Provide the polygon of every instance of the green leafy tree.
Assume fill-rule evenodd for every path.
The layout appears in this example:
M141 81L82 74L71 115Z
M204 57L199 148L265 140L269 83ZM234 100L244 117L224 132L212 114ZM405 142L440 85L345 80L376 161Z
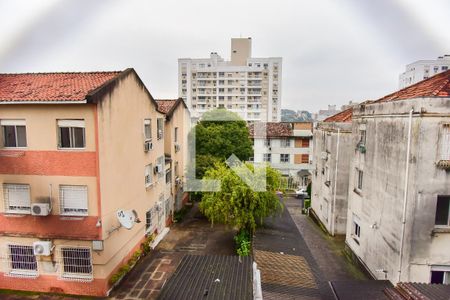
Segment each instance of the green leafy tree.
M253 233L259 223L261 225L265 217L277 215L282 209L282 205L276 193L280 180L280 176L279 172L266 165L266 191L260 192L255 192L232 170L223 163L217 163L207 171L204 178L209 179L221 180L221 189L217 192L203 192L202 199L199 205L201 212L213 223L221 223L230 225L239 229L245 229ZM253 172L263 172L263 167L255 167L251 164L242 164L240 168L248 168Z
M241 161L247 161L253 154L253 144L249 136L249 131L246 122L240 118L237 114L223 109L217 109L205 113L200 121L195 127L195 145L190 144L190 148L195 146L196 152L196 178L202 178L207 168L211 167L218 161L224 161L229 158L232 154L236 155ZM192 138L188 139L192 142Z

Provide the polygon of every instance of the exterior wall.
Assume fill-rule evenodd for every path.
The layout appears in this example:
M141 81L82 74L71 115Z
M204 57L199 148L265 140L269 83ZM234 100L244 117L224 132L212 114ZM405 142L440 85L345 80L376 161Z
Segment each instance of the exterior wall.
M348 192L349 180L349 169L350 161L354 147L352 143L351 127L351 123L319 123L317 128L314 131L314 151L313 155L314 167L312 178L312 197L311 206L316 215L330 234L346 234Z
M133 74L130 74L119 82L118 86L114 89L98 103L99 160L101 205L101 212L102 234L104 242L104 249L98 262L98 275L106 279L122 260L143 238L145 234L145 214L150 209L156 207L159 200L163 200L166 183L164 174L159 179L157 174L153 173L153 184L149 187L145 188L145 166L151 163L154 168L158 157L164 157L164 138L157 140L157 118L166 118L156 110L156 105L148 96ZM119 209L126 210L135 210L142 222L134 225L132 229L119 228L119 223L115 214ZM148 152L144 152L144 119L151 119L153 149ZM165 220L159 220L160 230L165 224ZM157 223L157 214L154 214L153 224Z
M187 162L188 141L187 139L190 127L190 117L189 110L181 104L177 106L177 107L170 118L165 125L167 135L165 142L165 153L170 154L172 160L171 181L172 182L171 189L171 194L174 200L174 209L177 210L181 209L183 200L186 193L185 193L183 189L185 178L185 170ZM180 151L175 151L175 140L174 136L175 128L178 128L178 139L177 143L179 146ZM181 181L180 184L175 183L177 178Z
M406 66L406 71L399 76L399 88L402 89L416 83L449 69L450 69L450 55L446 55L435 60L420 60L416 62L410 64Z
M246 65L247 59L251 57L251 46L252 42L251 38L232 38L231 41L231 63L234 65Z
M346 242L351 249L367 267L374 277L381 279L386 278L395 284L399 281L430 282L430 271L433 266L450 266L450 230L445 228L441 234L434 226L437 200L437 195L450 195L450 173L437 167L436 163L438 152L439 129L443 121L449 122L450 98L432 98L430 99L416 99L360 106L353 110L353 144L357 145L358 131L363 125L366 129L367 137L365 154L355 150L350 167L349 202ZM415 110L412 122L411 147L409 165L409 174L405 176L409 112L410 108ZM406 177L408 181L403 251L401 251L403 207ZM356 188L356 176L355 167L363 170L363 187L359 192ZM354 236L353 219L360 222L360 239ZM400 253L402 253L401 275L399 277Z
M247 48L252 45L246 45L242 47L239 45L240 53L234 61L225 61L216 53L211 53L211 58L195 59L186 58L178 60L179 80L179 97L183 98L189 109L194 120L200 119L203 113L217 107L223 107L237 113L244 119L248 121L272 121L276 122L281 120L281 96L282 59L277 57L263 58L250 58L251 50Z

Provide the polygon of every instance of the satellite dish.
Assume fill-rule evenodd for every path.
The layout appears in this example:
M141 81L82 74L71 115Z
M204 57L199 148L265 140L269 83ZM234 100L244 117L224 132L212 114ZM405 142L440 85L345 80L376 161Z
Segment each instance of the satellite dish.
M138 220L136 212L132 210L126 210L128 211L122 210L118 210L117 213L117 218L123 228L130 229L135 225L137 218Z

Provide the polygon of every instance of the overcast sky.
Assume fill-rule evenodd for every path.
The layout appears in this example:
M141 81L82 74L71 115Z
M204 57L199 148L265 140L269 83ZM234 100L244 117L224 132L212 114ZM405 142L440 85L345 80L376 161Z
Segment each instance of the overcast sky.
M67 0L63 1L49 0L10 1L0 0L0 73L21 72L120 70L130 67L135 68L155 98L177 98L177 59L181 57L202 58L214 51L229 60L231 37L253 37L253 57L283 56L282 108L316 111L330 104L341 105L351 100L358 101L378 98L397 89L398 79L406 64L421 59L432 59L444 54L450 54L450 0L425 1L421 0L278 0L235 0L219 1L209 0L119 1Z

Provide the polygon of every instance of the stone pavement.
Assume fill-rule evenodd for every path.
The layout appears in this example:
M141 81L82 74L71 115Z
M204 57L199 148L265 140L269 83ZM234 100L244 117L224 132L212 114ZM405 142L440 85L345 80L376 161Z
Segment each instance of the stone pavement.
M199 212L196 204L185 217L182 222L173 226L168 234L150 255L139 261L136 267L129 273L115 290L111 293L111 299L156 299L165 283L174 272L185 254L211 254L234 255L234 243L233 239L235 232L221 225L215 225L212 227L205 217Z

